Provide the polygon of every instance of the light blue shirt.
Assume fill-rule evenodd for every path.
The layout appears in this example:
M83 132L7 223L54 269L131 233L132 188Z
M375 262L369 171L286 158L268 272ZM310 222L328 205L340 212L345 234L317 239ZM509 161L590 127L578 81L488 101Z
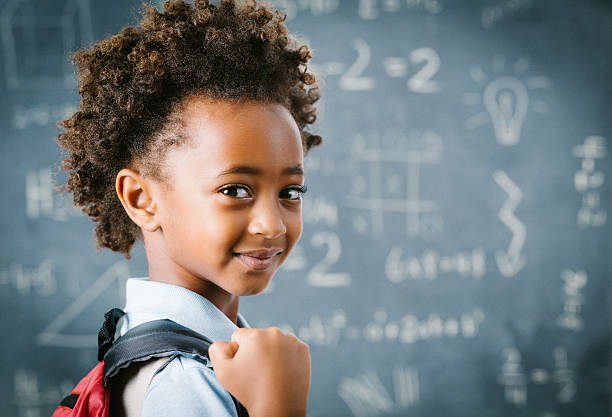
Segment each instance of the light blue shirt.
M232 333L239 327L250 327L242 316L238 313L238 326L206 298L180 286L150 281L145 278L132 278L127 281L125 315L118 323L117 332L121 335L137 325L154 320L167 318L204 335L214 341L230 341ZM144 397L141 417L166 417L171 416L192 417L218 417L237 416L235 405L229 394L218 381L213 373L211 364L206 360L178 356L170 361L165 367L155 374Z

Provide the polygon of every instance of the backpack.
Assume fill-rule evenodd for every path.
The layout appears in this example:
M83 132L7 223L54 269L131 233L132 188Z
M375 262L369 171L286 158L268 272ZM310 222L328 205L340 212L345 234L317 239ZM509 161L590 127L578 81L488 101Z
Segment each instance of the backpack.
M51 417L109 417L109 410L110 390L109 381L134 362L146 361L153 358L172 357L182 354L208 359L208 348L214 342L206 337L194 331L168 319L157 320L141 324L130 330L113 342L117 322L125 313L118 308L114 308L105 314L105 319L98 335L98 363L76 386L69 395L64 398ZM238 417L248 417L247 409L230 393L236 407Z

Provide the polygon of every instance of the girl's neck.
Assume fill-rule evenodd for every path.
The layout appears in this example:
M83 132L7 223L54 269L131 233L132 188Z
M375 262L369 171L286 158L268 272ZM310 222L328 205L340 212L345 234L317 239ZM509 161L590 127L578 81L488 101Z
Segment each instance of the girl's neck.
M196 277L184 269L179 267L167 257L163 251L156 251L153 245L145 245L148 262L148 276L151 281L161 282L182 287L194 292L204 297L212 303L236 325L239 308L239 296L229 293L215 284L203 278Z

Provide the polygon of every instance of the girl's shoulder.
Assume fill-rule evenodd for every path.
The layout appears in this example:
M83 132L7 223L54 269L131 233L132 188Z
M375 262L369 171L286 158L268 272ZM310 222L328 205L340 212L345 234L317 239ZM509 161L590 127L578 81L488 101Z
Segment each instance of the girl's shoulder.
M144 396L141 416L166 416L171 415L192 416L211 415L223 417L228 416L236 416L236 409L231 396L219 382L206 360L201 358L179 355L170 358L155 371Z

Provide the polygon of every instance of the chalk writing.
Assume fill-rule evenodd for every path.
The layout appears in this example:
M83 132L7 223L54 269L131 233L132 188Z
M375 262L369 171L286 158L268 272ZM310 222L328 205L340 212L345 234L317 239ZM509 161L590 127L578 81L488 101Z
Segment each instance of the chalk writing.
M362 39L357 38L352 40L352 46L357 52L357 58L344 74L340 78L339 83L340 87L345 90L357 91L368 90L374 90L376 85L375 78L367 76L362 76L362 74L370 62L371 58L370 46Z
M53 105L46 103L41 103L28 107L18 105L14 107L13 112L12 127L17 130L22 130L34 126L46 126L51 124L55 125L58 121L66 118L73 114L77 108L73 103L65 103L58 105Z
M106 271L89 287L63 311L54 317L52 321L37 335L37 343L41 345L79 348L96 347L97 334L78 335L62 333L74 319L75 319L97 299L103 292L114 284L118 286L120 298L124 298L123 294L124 290L125 282L129 276L129 268L126 262L120 261L113 265Z
M511 277L516 275L524 266L526 261L521 252L526 239L526 228L522 222L513 214L515 210L522 198L522 193L519 187L509 178L505 172L498 170L493 173L493 177L496 183L508 194L508 198L499 211L499 218L512 232L512 237L509 245L506 251L498 251L496 254L496 261L501 274L505 277Z
M309 155L305 161L307 173L316 172L325 175L336 175L341 172L342 168L346 169L343 164L338 164L338 160L334 158L327 158ZM304 201L307 201L309 197L307 194Z
M327 318L318 314L312 316L307 324L296 327L285 322L276 325L287 332L294 334L313 346L336 347L343 341L349 341L364 340L370 343L387 343L398 342L402 344L410 344L435 339L453 339L458 337L469 339L476 337L479 333L480 325L485 321L485 314L481 309L476 308L456 315L443 317L436 313L432 313L422 318L410 314L402 317L398 320L390 319L386 310L380 309L375 312L373 321L360 326L350 323L346 314L343 310L337 309ZM259 327L267 327L270 323L262 322Z
M439 0L408 0L404 1L396 0L359 0L358 13L361 18L365 20L372 20L378 18L381 10L388 13L394 13L403 12L405 6L409 10L415 10L422 9L433 14L439 14L445 9Z
M575 372L569 368L567 352L565 348L561 347L556 347L553 351L554 368L551 370L544 368L534 368L530 370L526 370L522 365L522 360L520 351L515 348L506 348L502 353L502 357L504 361L498 379L499 384L503 386L504 390L504 398L506 402L513 404L519 407L525 407L528 403L528 387L531 382L536 385L555 384L557 388L555 399L558 403L565 404L574 401L576 396L576 376Z
M13 400L17 407L19 417L30 417L41 416L42 410L47 409L49 405L57 405L64 396L71 391L74 386L72 381L65 379L60 382L57 386L51 386L41 391L38 374L33 371L20 368L14 372L13 384L14 388L14 396Z
M339 7L340 0L274 0L270 2L276 7L279 8L285 12L287 16L287 21L290 21L296 18L300 12L309 11L314 18L326 14L332 13Z
M394 412L398 412L418 404L420 400L420 387L418 370L410 367L396 366L392 372L394 399L381 381L376 372L369 370L355 377L343 377L340 381L337 391L339 396L344 400L355 417L372 417Z
M403 250L401 246L395 245L390 251L385 264L385 272L388 279L392 282L398 283L403 281L408 278L415 280L433 280L437 278L442 274L452 274L462 277L480 278L484 275L486 267L486 256L484 250L477 248L469 252L462 252L452 255L442 256L435 250L430 250L426 251L419 257L410 256L406 257L403 256Z
M421 319L414 315L406 315L398 321L388 320L386 311L380 310L376 312L374 322L368 324L364 330L364 339L371 342L379 342L396 340L405 344L410 344L431 339L453 338L457 337L472 338L478 334L479 326L484 322L485 316L483 311L477 308L472 311L462 313L457 317L442 317L436 313L432 313Z
M304 198L302 211L303 215L303 220L305 224L314 225L322 223L328 227L333 228L338 226L338 207L336 202L321 196L317 196L312 199Z
M350 285L351 281L350 274L343 272L332 272L334 264L340 259L341 253L341 241L337 234L326 231L320 231L313 234L311 238L311 243L313 247L317 247L326 246L328 250L325 256L311 268L307 276L307 281L311 286L318 287L342 287Z
M407 60L400 57L385 57L382 62L386 73L390 78L398 78L407 75L409 63L414 67L423 66L408 79L406 85L410 91L423 94L435 93L440 91L440 84L433 79L440 69L440 58L437 52L429 47L420 47L410 53ZM375 90L377 80L373 77L364 75L371 60L371 50L369 45L364 39L356 38L352 40L351 46L357 51L357 57L350 67L342 74L339 80L339 84L342 89L350 91L358 91Z
M521 354L516 348L511 348L505 349L502 353L504 361L498 381L504 388L504 399L508 402L517 406L522 407L526 406L528 401L527 393L529 382L537 385L556 384L558 389L555 398L558 403L565 404L574 401L576 394L576 375L574 371L569 368L566 349L562 347L558 347L553 350L554 369L550 370L545 368L535 368L529 371L524 369L521 363Z
M54 191L54 183L52 167L46 166L36 170L31 170L27 172L25 182L26 214L29 219L38 219L42 217L47 217L57 221L66 221L73 217L79 216L81 212L73 206L68 196Z
M438 206L434 201L421 199L421 165L439 163L443 147L441 139L436 133L428 131L418 135L409 135L403 131L391 130L393 145L382 146L382 139L389 136L385 133L374 132L366 137L359 135L353 140L351 151L352 162L355 166L351 192L349 196L349 204L358 211L354 219L354 227L356 231L362 233L368 230L379 236L384 234L384 214L401 212L406 215L406 232L409 236L426 235L431 232L440 231L442 224L441 218L434 216L438 211ZM423 214L430 214L428 228L423 221ZM369 212L369 220L364 216L359 211ZM370 174L367 178L363 174Z
M564 329L576 331L581 330L584 326L584 322L580 314L584 303L584 298L581 292L587 283L587 275L585 271L573 271L566 269L561 272L561 278L564 282L563 289L563 313L557 319L558 326Z
M292 251L282 266L281 269L288 271L294 271L303 269L307 269L308 263L305 251L301 244L297 244ZM272 280L271 284L274 282Z
M519 13L531 10L534 2L533 0L506 0L492 6L483 7L481 11L481 23L484 28L492 28L497 23L507 17Z
M577 215L577 225L581 227L600 227L606 224L607 218L607 212L605 208L601 206L600 199L600 191L603 190L603 186L605 179L603 172L595 169L596 160L605 158L607 154L606 142L604 138L600 136L588 136L581 145L573 147L573 155L581 160L581 169L576 172L574 176L574 184L577 191L582 194L582 204Z
M306 281L308 285L321 288L328 288L345 287L351 284L352 279L349 273L336 271L336 265L341 258L342 250L342 244L340 238L336 233L327 230L314 232L310 239L310 243L313 248L325 247L326 251L323 256L314 262L310 262L302 245L297 245L282 267L283 271L295 271L307 269ZM275 286L273 281L267 288L265 293L269 293L275 290Z
M436 51L431 48L426 47L422 47L411 52L407 60L400 57L388 57L383 59L383 66L387 75L392 78L400 78L406 76L408 72L409 63L416 65L422 63L426 63L419 71L408 79L407 84L408 89L417 93L434 93L439 91L440 87L438 82L432 80L433 76L439 71L440 65L440 59Z
M40 296L46 297L54 294L57 289L57 280L53 271L54 261L50 259L45 259L37 267L27 267L19 263L14 263L10 264L7 270L0 270L0 285L7 285L15 289L20 296L26 296L35 293Z
M333 312L329 320L325 320L319 315L312 316L307 325L299 327L298 331L298 335L303 341L308 340L310 343L321 346L337 346L340 339L342 329L346 328L347 324L347 318L345 312L339 309Z

